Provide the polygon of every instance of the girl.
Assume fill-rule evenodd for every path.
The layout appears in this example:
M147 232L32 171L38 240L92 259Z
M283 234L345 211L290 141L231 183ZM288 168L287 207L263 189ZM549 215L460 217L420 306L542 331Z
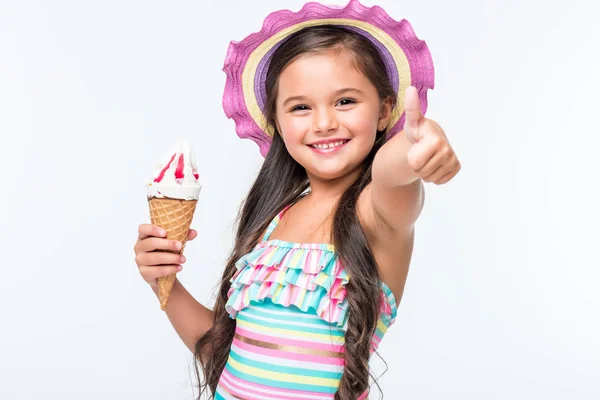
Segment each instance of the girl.
M422 115L427 88L433 87L431 59L425 44L417 39L406 21L395 22L378 7L368 9L353 0L343 10L310 3L298 13L283 11L269 15L260 33L230 47L225 67L228 78L224 99L225 112L236 120L238 135L255 139L266 159L241 208L234 248L225 268L214 308L210 309L198 303L177 280L166 312L177 333L195 356L202 370L201 393L208 388L215 399L365 399L369 391L369 358L394 320L405 284L413 247L414 227L424 202L423 182L446 183L458 173L460 165L440 125ZM179 250L182 244L167 239L159 227L142 223L135 249L139 271L156 293L156 278L179 271L186 258L163 250ZM263 113L267 123L265 130L258 128L257 111ZM380 32L391 32L392 41L384 41ZM189 241L198 234L191 229Z

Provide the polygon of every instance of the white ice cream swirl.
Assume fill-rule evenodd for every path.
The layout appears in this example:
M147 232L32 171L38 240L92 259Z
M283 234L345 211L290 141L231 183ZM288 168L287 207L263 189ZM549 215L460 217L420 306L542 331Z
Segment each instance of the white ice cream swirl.
M160 161L155 167L153 173L153 177L147 184L147 197L169 198L188 200L197 200L200 192L201 186L194 155L188 142L184 140L179 140L174 146Z

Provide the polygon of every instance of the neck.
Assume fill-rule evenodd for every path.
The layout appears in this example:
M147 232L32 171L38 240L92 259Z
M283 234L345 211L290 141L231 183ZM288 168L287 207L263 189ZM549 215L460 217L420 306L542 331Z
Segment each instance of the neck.
M307 171L310 185L310 192L307 196L308 199L315 204L333 206L340 198L344 192L358 177L361 172L362 171L358 168L350 173L338 178L330 180L324 180L312 174Z

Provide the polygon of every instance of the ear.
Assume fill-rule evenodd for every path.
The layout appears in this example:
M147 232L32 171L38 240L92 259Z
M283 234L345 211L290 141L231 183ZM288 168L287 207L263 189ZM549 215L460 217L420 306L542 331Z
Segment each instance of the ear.
M379 117L377 125L377 130L381 131L385 130L388 124L391 117L393 107L394 107L393 97L389 96L381 102L380 109Z

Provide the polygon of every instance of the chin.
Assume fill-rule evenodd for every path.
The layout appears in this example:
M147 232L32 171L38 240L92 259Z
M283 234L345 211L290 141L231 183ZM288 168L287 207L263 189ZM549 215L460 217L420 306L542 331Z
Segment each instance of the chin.
M321 166L315 165L312 162L311 165L305 168L308 174L318 179L325 181L330 181L342 178L348 175L357 169L358 165L353 166L349 165L343 165L345 166L337 165Z
M336 174L335 172L329 173L318 172L310 171L306 171L309 172L309 176L313 176L312 177L322 181L333 181L337 179L342 178L345 174L342 173L338 171Z

